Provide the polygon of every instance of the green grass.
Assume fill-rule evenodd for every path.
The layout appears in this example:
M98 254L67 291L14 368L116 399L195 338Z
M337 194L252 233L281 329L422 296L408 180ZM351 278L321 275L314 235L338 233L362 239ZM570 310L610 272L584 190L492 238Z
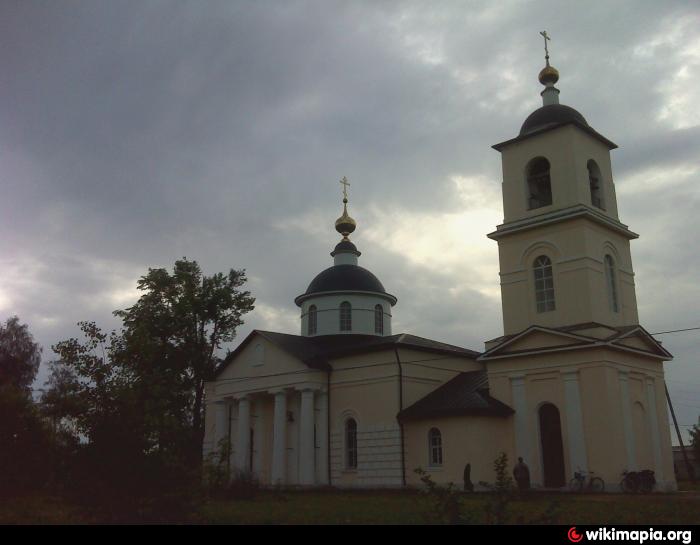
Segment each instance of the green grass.
M0 525L13 524L86 524L100 522L93 519L76 506L59 497L39 494L35 494L18 497L0 499Z
M253 500L241 501L213 501L200 507L199 516L205 523L249 524L420 524L434 521L430 516L431 508L428 499L414 492L335 492L298 492L279 495L263 493ZM687 524L700 522L700 495L680 495L658 494L641 496L611 495L533 494L528 499L515 501L508 505L508 523L546 522L556 524L602 525L607 524ZM488 494L465 495L462 500L463 512L468 513L472 523L489 523L485 507L494 499ZM542 518L545 513L553 508L553 513L546 519Z
M265 491L252 500L207 501L200 505L188 520L172 522L195 522L205 524L421 524L432 522L430 501L419 493L407 491L331 491L292 492L276 493ZM700 494L691 491L678 494L614 495L533 494L525 500L517 500L509 504L507 522L515 523L543 522L541 516L551 507L556 508L547 523L579 525L642 524L649 525L672 524L683 525L700 523ZM24 497L0 501L0 524L86 524L103 522L58 497L43 495L32 495ZM468 513L472 523L489 523L485 509L494 498L486 493L462 496L463 513Z

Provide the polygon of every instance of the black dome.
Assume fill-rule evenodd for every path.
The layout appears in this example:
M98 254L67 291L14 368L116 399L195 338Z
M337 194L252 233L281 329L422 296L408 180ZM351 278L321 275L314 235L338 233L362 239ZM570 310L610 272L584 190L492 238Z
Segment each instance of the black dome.
M572 122L578 123L588 127L588 124L583 116L575 109L565 105L559 104L551 104L540 108L529 115L523 124L520 131L520 136L551 126L556 126Z
M333 266L323 271L316 276L309 285L304 295L315 293L334 291L361 291L381 293L386 293L382 284L375 275L366 269L359 266L346 264Z

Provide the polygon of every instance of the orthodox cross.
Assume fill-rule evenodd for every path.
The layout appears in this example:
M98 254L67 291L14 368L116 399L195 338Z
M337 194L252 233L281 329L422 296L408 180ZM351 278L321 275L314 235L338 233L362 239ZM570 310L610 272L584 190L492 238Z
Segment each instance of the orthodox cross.
M545 57L547 66L549 66L549 55L548 50L547 41L552 39L548 36L548 35L546 30L540 32L544 39L544 44L546 56Z
M340 181L340 184L344 185L343 190L344 199L347 200L347 187L351 184L346 180L348 179L344 176Z

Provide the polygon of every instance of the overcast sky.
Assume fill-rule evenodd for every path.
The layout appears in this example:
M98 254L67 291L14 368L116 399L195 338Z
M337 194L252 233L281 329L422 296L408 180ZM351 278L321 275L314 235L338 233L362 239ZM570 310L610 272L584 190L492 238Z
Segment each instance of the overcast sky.
M620 218L642 237L632 242L640 321L651 332L700 326L700 213L700 3L664 1L543 2L213 1L3 0L0 11L0 321L16 313L44 348L44 361L52 360L51 344L77 334L77 320L94 320L106 330L119 326L110 313L137 300L136 280L151 267L169 267L182 256L197 260L207 274L245 267L257 302L236 342L254 328L299 333L298 309L292 301L331 260L328 254L339 238L332 224L341 211L339 178L350 178L350 213L359 223L353 239L363 254L359 263L373 271L397 298L393 329L481 350L485 340L502 334L497 244L484 236L502 222L500 155L489 146L515 136L526 116L541 105L537 75L543 64L542 29L549 31L551 63L560 70L561 102L577 108L594 128L621 146L612 155ZM659 336L676 358L665 367L681 425L696 423L700 409L700 331ZM37 386L47 377L42 365Z

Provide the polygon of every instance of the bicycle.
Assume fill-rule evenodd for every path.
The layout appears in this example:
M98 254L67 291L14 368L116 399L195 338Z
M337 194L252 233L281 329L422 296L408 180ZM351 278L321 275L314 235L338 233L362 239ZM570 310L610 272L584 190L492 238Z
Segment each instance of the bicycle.
M605 487L604 481L599 477L594 477L594 472L585 472L580 469L574 473L574 478L569 483L569 490L576 492L586 492L599 493L604 491Z

